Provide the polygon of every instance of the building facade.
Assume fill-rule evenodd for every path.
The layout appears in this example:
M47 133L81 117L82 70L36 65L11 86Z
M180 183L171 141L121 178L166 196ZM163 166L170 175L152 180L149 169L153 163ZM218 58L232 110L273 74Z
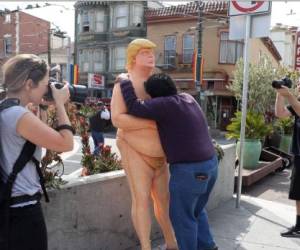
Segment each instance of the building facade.
M17 54L24 53L30 53L35 54L46 53L48 50L50 23L49 22L26 13L17 10L10 12L11 11L3 12L5 11L0 12L0 66L9 58ZM2 81L2 69L0 72L0 84Z
M97 77L103 79L104 83L99 97L110 97L111 95L115 77L120 73L125 71L126 57L126 48L129 43L136 38L146 37L146 24L144 16L144 11L147 6L147 1L83 1L77 1L75 5L75 19L76 23L75 32L75 61L79 66L79 84L83 84L87 85L89 80L89 74Z
M293 27L285 25L279 23L272 27L271 31L270 36L272 40L280 54L282 58L282 65L292 68L294 68L295 64L295 51L296 37L297 27Z
M187 92L191 94L203 104L203 108L207 116L210 127L224 130L234 114L237 105L232 93L226 88L233 81L233 73L237 60L243 56L243 50L244 46L243 41L235 41L229 40L229 20L227 16L228 8L226 1L208 1L203 4L202 27L202 48L203 66L201 94L195 83L193 75L193 55L198 47L198 32L197 28L199 7L198 2L192 2L188 4L146 11L147 31L147 38L157 44L156 55L156 65L163 71L169 74L176 82L178 89L182 92ZM272 42L268 37L263 39L251 39L250 44L250 62L257 62L260 56L265 55L270 58L274 67L278 67L280 58L279 54Z
M0 16L0 59L11 57L13 55L21 53L30 53L37 54L44 53L48 51L48 47L50 24L49 22L18 10L11 12L3 12Z

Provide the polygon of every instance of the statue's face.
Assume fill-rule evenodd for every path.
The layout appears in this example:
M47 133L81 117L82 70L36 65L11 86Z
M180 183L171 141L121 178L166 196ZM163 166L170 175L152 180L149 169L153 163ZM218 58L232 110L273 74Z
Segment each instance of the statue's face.
M135 64L138 66L141 66L153 68L155 67L155 57L153 49L141 49L136 56L135 60Z

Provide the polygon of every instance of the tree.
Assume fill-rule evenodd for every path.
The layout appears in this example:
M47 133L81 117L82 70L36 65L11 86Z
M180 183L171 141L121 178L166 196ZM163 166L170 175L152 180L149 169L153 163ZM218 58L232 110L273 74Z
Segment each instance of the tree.
M287 76L291 78L294 84L299 77L300 73L282 66L275 68L273 67L271 61L268 57L264 56L260 59L259 64L249 64L248 105L247 107L251 110L264 114L273 111L275 101L276 93L272 86L272 81ZM227 88L233 92L237 100L241 102L242 100L243 74L243 61L241 58L236 65L236 69L234 72L234 82Z

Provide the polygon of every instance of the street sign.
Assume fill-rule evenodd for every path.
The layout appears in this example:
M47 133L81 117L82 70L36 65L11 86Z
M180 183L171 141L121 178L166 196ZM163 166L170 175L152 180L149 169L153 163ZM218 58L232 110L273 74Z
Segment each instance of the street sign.
M230 0L229 14L230 16L245 15L250 15L254 14L254 15L270 13L271 5L270 1L238 1L232 0L231 2Z
M229 16L231 14L230 19L229 40L239 40L244 39L245 35L246 16L251 16L250 34L250 38L268 37L270 32L271 17L270 12L271 14L271 1L236 1L232 0L230 3Z
M268 37L270 33L271 15L266 14L268 15L251 15L251 23L250 38L253 38ZM244 39L245 35L245 33L246 15L241 15L237 16L231 16L230 18L229 39L232 40L240 40Z
M300 71L300 31L298 31L296 37L296 44L295 53L296 51L295 55L296 53L295 58L295 69L299 71Z
M103 75L90 73L88 75L88 87L91 88L103 89L104 87L104 77Z

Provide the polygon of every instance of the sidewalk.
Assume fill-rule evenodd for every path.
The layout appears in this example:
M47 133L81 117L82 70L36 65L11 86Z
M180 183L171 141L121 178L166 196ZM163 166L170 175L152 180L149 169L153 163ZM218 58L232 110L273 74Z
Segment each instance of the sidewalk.
M280 236L280 232L291 226L295 223L295 212L294 201L289 200L288 196L290 169L281 172L277 172L266 177L245 191L246 195L242 195L240 209L235 209L235 198L223 204L219 207L209 212L209 218L212 231L220 250L293 250L300 249L300 239L284 238ZM156 246L162 242L156 242Z
M267 250L300 249L300 239L283 238L280 236L280 232L295 222L295 207L290 206L279 203L251 197L247 196L242 196L241 205L239 209L235 209L235 201L234 199L226 203L221 207L214 210L209 213L210 223L220 250L232 250L236 249L241 250L258 250L263 249Z
M215 239L220 250L300 250L300 239L284 238L280 236L280 232L294 223L295 217L295 208L291 206L279 203L243 195L241 199L241 205L239 209L235 208L235 199L230 200L219 207L209 212L210 223ZM161 244L161 240L154 243L156 245ZM158 250L157 247L152 250Z

